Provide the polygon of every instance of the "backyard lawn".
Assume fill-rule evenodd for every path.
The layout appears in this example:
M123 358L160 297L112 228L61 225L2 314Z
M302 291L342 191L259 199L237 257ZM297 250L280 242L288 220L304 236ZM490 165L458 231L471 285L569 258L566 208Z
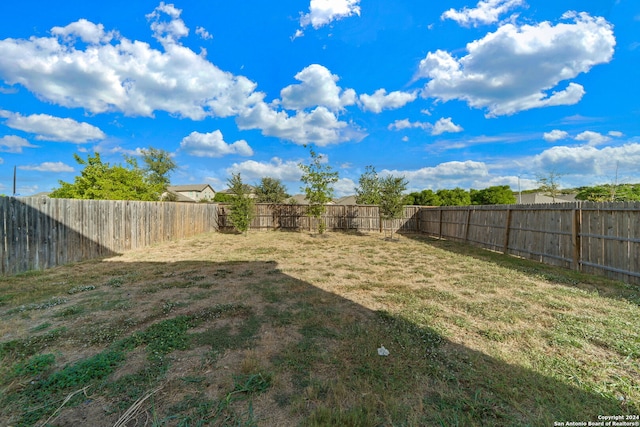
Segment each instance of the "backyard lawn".
M0 425L7 426L379 426L567 425L608 420L615 416L631 425L640 425L640 287L559 269L423 235L396 235L393 241L380 234L252 232L247 235L212 233L126 253L119 256L0 278Z

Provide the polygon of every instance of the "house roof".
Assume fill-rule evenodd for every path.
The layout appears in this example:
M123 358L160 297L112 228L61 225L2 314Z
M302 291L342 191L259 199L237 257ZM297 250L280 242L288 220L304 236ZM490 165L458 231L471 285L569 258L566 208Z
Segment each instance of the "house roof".
M517 194L515 195L518 204L541 204L560 203L571 202L576 201L575 194L561 194L556 196L555 199L549 196L539 193L526 193L521 195Z
M212 187L208 184L192 184L190 185L182 185L168 186L167 189L168 191L176 193L176 192L180 192L195 191L200 192L204 191L207 187L211 188L211 190L215 192Z
M248 193L253 194L251 193L255 193L256 189L257 188L253 186L248 184L243 184L244 190ZM231 189L227 188L228 189L220 190L219 193L228 194L235 194Z
M175 197L175 201L178 202L186 202L195 203L195 200L182 194L182 193L169 190L166 192L171 194Z
M287 203L291 203L289 202L291 201L296 204L304 205L309 204L307 199L305 195L301 194L297 194L297 195L292 196L287 199Z
M348 195L335 200L335 204L338 205L355 205L357 204L355 195Z
M307 205L310 203L309 202L304 194L299 194L292 196L287 199L286 203L291 203L303 205ZM330 201L326 204L329 205L333 205L337 203L334 201Z

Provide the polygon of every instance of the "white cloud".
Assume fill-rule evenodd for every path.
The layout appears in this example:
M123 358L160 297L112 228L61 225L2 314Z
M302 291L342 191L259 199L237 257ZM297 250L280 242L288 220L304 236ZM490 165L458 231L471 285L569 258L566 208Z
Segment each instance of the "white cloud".
M54 172L58 173L69 172L74 172L75 170L74 168L61 162L44 162L38 165L20 166L19 165L18 169L24 170L44 172Z
M608 146L600 149L590 145L584 145L575 147L561 146L555 146L535 156L528 162L537 170L554 170L562 174L574 174L582 176L589 176L589 182L595 176L611 174L616 168L633 170L637 170L637 166L640 162L640 143L628 143L617 147Z
M386 89L378 89L372 95L362 94L359 98L365 110L371 111L375 113L379 113L383 110L388 109L395 109L400 108L410 102L414 101L417 97L417 92L410 92L394 91L387 94Z
M334 196L337 198L355 194L355 189L358 185L352 179L348 178L339 178L337 182L333 185L334 191Z
M263 135L275 137L291 141L298 144L316 143L319 147L351 140L361 140L367 135L348 123L339 120L333 112L329 111L326 107L320 106L309 112L299 111L293 116L289 116L287 112L275 110L263 102L242 112L236 119L239 129L261 129Z
M433 127L431 134L434 135L439 135L443 133L457 133L463 131L462 127L453 123L451 117L447 118L442 118L437 121Z
M524 0L486 0L479 1L475 8L468 8L466 7L461 10L456 10L452 8L448 10L441 15L441 19L451 19L462 25L466 26L471 25L476 26L480 24L490 24L498 21L499 16L516 7L524 4Z
M401 130L415 128L424 129L428 129L432 127L431 123L421 122L412 122L408 119L401 119L397 120L388 126L388 130Z
M159 6L152 12L146 15L146 17L151 23L151 28L154 34L154 37L163 44L170 44L177 43L179 39L188 35L189 31L184 22L180 17L182 10L177 8L172 4L166 4L162 1ZM162 21L163 14L171 18L167 21Z
M570 135L565 131L563 131L555 129L550 132L545 132L543 135L543 139L548 142L555 142L566 138Z
M51 37L0 40L0 79L11 85L22 85L42 100L70 108L83 108L90 113L121 112L128 116L153 117L155 111L163 111L176 116L199 120L209 117L235 117L240 128L247 129L261 129L264 135L286 139L301 144L313 142L322 145L362 139L367 135L353 125L338 119L336 113L345 107L356 103L357 95L353 89L343 90L336 85L338 78L322 66L315 64L304 69L296 77L302 83L286 87L282 92L283 101L275 100L270 106L264 102L265 93L255 91L257 84L244 77L225 72L206 59L204 54L199 54L180 44L180 38L189 33L180 17L181 11L170 4L161 3L148 17L153 31L162 44L162 49L152 48L148 43L129 40L114 32L106 33L101 26L84 21L58 28ZM280 104L297 111L293 116L281 109ZM79 44L78 38L88 40Z
M235 163L226 170L228 174L239 173L250 181L257 181L264 177L269 177L281 180L285 182L292 182L299 181L302 174L297 161L284 161L278 157L274 157L268 162L261 162L250 160L239 163Z
M37 146L33 145L27 140L21 137L12 135L7 135L0 138L0 152L17 153L22 153L22 148L36 148Z
M609 131L608 134L609 136L616 137L621 137L625 135L622 132L618 131Z
M198 34L202 39L207 40L212 39L213 37L213 35L208 32L205 28L201 27L197 26L199 27L196 27L196 34Z
M45 114L37 114L26 116L4 110L0 110L0 118L7 118L5 125L11 128L34 134L37 140L42 140L62 142L83 143L90 141L103 140L106 136L103 131L96 127L85 122L78 122L69 118L60 118Z
M300 21L301 28L311 25L316 29L328 24L335 20L339 20L354 15L360 15L360 8L359 4L360 0L310 0L309 13L305 14L301 14Z
M110 143L100 143L92 147L92 150L99 153L117 154L121 154L127 156L142 156L142 147L137 147L133 149L128 149L118 145L114 146Z
M357 96L353 89L342 90L336 83L339 78L322 65L312 64L296 74L295 78L302 83L287 86L280 91L282 100L276 100L269 104L263 101L264 94L259 94L261 100L241 110L236 117L236 123L240 129L260 129L265 136L271 136L291 141L297 144L314 143L321 146L352 140L360 141L367 135L356 126L338 119L337 114L346 106L355 104ZM290 115L285 109L296 110L294 115Z
M455 124L450 117L448 118L441 118L434 124L416 121L417 122L412 122L408 119L397 120L388 126L388 130L400 130L416 128L425 130L429 130L431 135L439 135L443 133L455 133L460 132L464 129L460 126Z
M466 161L462 162L458 161L452 161L439 164L433 167L427 167L416 170L383 170L380 175L385 175L404 176L409 182L408 188L423 189L427 188L434 189L452 188L458 186L465 188L472 187L475 181L488 179L489 171L487 166L484 162Z
M225 142L221 131L216 130L210 133L205 133L193 132L182 140L180 144L180 149L190 155L198 157L212 157L216 158L232 154L236 154L244 156L249 156L253 155L253 151L245 140L240 140L230 144Z
M597 132L589 131L585 131L575 136L575 140L584 142L588 145L593 146L600 145L607 142L611 140L611 138L607 136L601 134Z
M356 95L353 89L343 90L335 84L340 78L332 73L324 66L317 64L311 64L295 75L295 79L303 83L288 86L281 90L282 104L284 108L299 110L317 106L323 106L333 111L337 111L342 109L346 106L355 104L356 100Z
M236 114L247 106L262 99L262 94L254 92L257 85L246 78L223 71L200 55L179 43L179 38L189 32L179 18L179 10L163 3L149 16L154 34L161 39L163 50L153 49L148 43L129 40L114 33L105 33L101 26L82 20L65 27L55 27L51 37L32 37L28 39L0 39L0 79L11 85L22 85L41 99L67 108L83 108L93 114L118 111L130 116L153 116L154 111L164 111L182 117L200 120L210 116L226 117ZM77 43L73 35L78 37L86 43ZM160 19L168 15L169 22Z
M66 43L73 43L76 38L80 38L81 41L92 44L107 43L111 41L113 37L117 36L117 31L105 32L103 24L95 24L85 19L81 19L64 27L54 27L50 30L52 35L61 37Z
M562 17L574 21L555 25L545 22L534 25L505 24L483 38L466 45L467 55L459 59L454 58L450 53L440 50L429 52L421 62L416 77L430 79L423 91L422 96L435 98L440 101L465 100L471 107L488 109L488 116L507 115L534 108L559 105L571 105L580 101L585 92L581 85L571 82L562 90L556 89L560 82L574 78L581 73L587 73L593 66L611 61L616 42L611 25L604 18L581 14L569 13Z

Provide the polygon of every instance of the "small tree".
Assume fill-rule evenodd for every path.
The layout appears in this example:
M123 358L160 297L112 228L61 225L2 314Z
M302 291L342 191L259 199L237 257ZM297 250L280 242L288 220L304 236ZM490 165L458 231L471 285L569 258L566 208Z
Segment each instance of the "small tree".
M560 191L559 179L561 175L555 171L551 171L546 175L537 175L537 182L539 186L539 190L543 192L546 195L552 197L554 203L556 198L561 192Z
M157 149L153 147L149 147L148 149L141 149L142 159L145 165L144 170L148 180L151 185L157 185L163 192L170 183L169 174L178 167L171 157L170 153L161 149Z
M263 177L260 183L255 190L257 203L261 203L282 204L289 196L286 191L286 189L279 179L268 177Z
M365 171L359 178L359 186L355 189L356 193L356 204L367 204L378 205L381 199L380 194L380 180L373 166L366 166Z
M309 204L309 216L316 218L318 234L323 234L326 228L322 216L326 210L326 204L332 200L333 194L333 186L338 180L338 173L333 171L329 165L324 164L322 156L318 154L312 149L310 150L311 161L309 165L301 164L298 165L303 173L301 181L306 185L300 189L304 192Z
M404 177L387 176L379 180L380 192L380 198L379 209L381 219L388 221L402 217L404 209L404 198L403 193L406 189L408 183ZM390 238L393 238L393 228L390 226Z
M246 235L254 215L254 204L253 199L250 199L247 187L242 181L240 173L236 174L232 174L232 178L228 180L229 188L234 195L231 199L231 211L229 217L232 224L236 230Z

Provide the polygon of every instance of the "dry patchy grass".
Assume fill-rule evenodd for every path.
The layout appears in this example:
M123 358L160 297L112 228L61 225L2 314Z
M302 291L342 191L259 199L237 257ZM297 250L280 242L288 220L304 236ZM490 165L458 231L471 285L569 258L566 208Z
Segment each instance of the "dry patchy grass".
M323 238L304 233L266 232L247 235L210 234L131 252L119 256L0 279L0 424L4 425L111 426L281 425L553 425L553 421L596 421L597 416L640 413L640 340L638 319L640 299L638 288L417 235L401 236L391 242L378 234L362 235L331 233ZM391 355L380 357L376 349L384 344Z

